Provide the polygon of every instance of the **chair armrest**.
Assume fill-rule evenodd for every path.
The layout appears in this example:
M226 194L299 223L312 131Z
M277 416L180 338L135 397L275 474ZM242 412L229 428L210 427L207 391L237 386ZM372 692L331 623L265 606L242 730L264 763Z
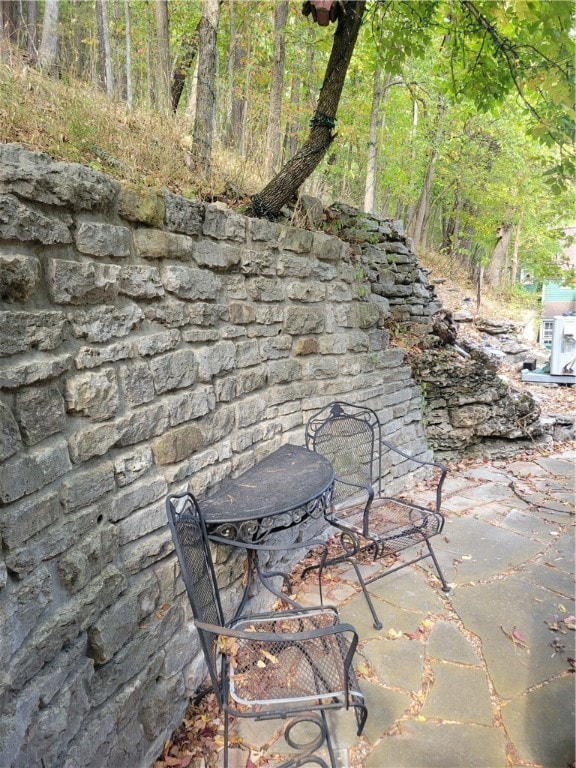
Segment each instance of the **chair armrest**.
M347 669L350 665L358 643L358 635L354 626L347 623L339 623L332 626L298 632L262 632L241 630L230 627L211 624L195 620L195 626L211 634L243 640L249 642L269 642L276 643L280 641L299 643L304 643L308 640L335 635L350 634L352 637L344 661ZM274 615L269 615L268 620L274 620ZM250 621L250 616L245 619ZM280 621L283 616L279 615Z
M389 450L421 466L428 466L440 471L440 475L436 489L436 512L440 513L442 488L447 474L447 468L442 462L427 461L411 456L385 440L381 440L381 445L386 447Z

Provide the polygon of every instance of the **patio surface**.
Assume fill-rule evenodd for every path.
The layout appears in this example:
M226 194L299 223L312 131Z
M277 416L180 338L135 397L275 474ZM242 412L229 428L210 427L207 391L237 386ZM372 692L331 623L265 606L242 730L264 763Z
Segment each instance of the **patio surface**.
M350 567L332 568L325 576L325 602L338 606L342 620L354 624L360 637L356 665L369 709L368 721L360 739L355 734L355 718L351 712L334 712L332 728L340 768L559 768L575 766L575 704L574 551L575 449L548 456L535 453L528 458L482 464L449 472L442 499L447 525L432 542L452 592L445 595L428 559L370 585L384 629L374 630L370 613ZM266 765L272 768L282 761L261 762L261 747L285 757L291 752L281 737L282 724L243 721L239 730L245 749L231 751L231 768ZM296 587L296 599L305 604L318 603L318 591L312 577ZM381 566L373 563L363 566L371 572ZM256 745L250 754L246 746Z

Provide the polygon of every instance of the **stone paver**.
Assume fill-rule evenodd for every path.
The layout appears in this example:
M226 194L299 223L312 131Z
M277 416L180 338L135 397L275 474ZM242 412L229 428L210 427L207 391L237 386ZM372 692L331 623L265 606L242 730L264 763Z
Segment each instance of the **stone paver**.
M351 567L333 569L326 583L326 601L338 605L342 620L354 624L360 637L356 665L369 709L368 722L360 739L356 734L353 714L339 711L330 715L338 768L571 768L576 755L574 734L576 679L569 660L576 658L576 633L563 621L574 615L575 538L573 492L576 452L567 452L563 455L510 462L503 468L483 465L448 478L445 488L446 527L432 542L446 577L454 587L447 596L441 590L432 562L428 559L368 585L384 628L377 630ZM317 598L317 585L297 585L296 593L309 604ZM251 737L269 739L274 726L255 726ZM361 566L366 577L382 571L381 562ZM513 494L510 481L524 498ZM275 768L279 761L272 760L266 768Z
M402 726L401 734L383 739L370 754L364 763L363 768L506 768L506 742L503 730L489 727L469 724L443 724L428 722L409 722Z

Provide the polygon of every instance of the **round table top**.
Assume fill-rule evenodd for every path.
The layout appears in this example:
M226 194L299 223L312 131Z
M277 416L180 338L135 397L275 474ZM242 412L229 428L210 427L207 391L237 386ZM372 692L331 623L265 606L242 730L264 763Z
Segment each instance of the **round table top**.
M301 508L322 496L334 481L335 472L331 462L321 455L302 446L285 444L236 478L228 478L213 492L199 502L204 519L209 526L225 523L236 523L249 520L260 519Z

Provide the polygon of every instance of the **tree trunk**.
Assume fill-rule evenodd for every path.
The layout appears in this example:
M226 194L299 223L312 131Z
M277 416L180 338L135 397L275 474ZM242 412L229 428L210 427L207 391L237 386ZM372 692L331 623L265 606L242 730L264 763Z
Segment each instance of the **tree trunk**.
M491 286L496 287L502 282L502 271L506 254L511 236L511 225L503 223L499 228L497 234L497 241L492 254L487 277Z
M511 258L510 280L512 287L516 284L518 276L518 265L519 259L518 259L521 240L521 233L522 215L521 213L516 227L512 259Z
M219 0L202 0L202 15L199 27L199 49L197 94L193 134L192 150L196 161L208 178L211 173L211 162L214 116L216 79L217 31L219 15Z
M436 161L443 131L444 123L445 106L440 102L437 106L434 135L431 143L429 159L421 192L416 208L413 219L409 228L416 247L420 247L422 244L426 223L429 218L430 212L430 195L434 178Z
M365 186L364 207L365 212L374 212L375 206L376 188L377 133L380 104L382 95L381 76L381 68L376 68L373 78L373 88L369 130L369 135L367 145L367 166Z
M184 88L187 78L197 55L199 42L199 31L200 23L198 23L190 39L181 43L180 50L173 74L171 88L171 97L172 111L176 113Z
M168 113L171 101L170 85L171 75L170 71L169 26L168 5L167 0L154 0L154 5L156 24L156 35L158 55L158 68L156 102L161 112Z
M299 72L295 70L292 75L292 79L290 89L290 105L291 117L286 124L284 142L284 155L287 159L291 157L297 152L297 116L299 112L300 102L300 92L301 80Z
M113 93L113 82L111 58L110 41L108 22L107 4L105 0L96 0L96 12L98 35L99 67L100 82L104 87L108 96L112 99Z
M129 6L130 0L124 0L125 30L125 42L126 58L125 62L126 72L126 101L129 108L133 107L133 90L132 67L131 25L130 8Z
M37 28L38 16L38 0L28 0L27 33L27 51L31 64L34 65L37 63L38 51Z
M40 68L50 75L54 75L56 67L57 48L58 44L57 31L59 8L59 0L45 0L42 34L38 58L38 64Z
M274 43L273 64L270 95L267 137L266 144L266 170L268 175L275 174L279 170L281 147L281 123L282 103L285 57L285 29L288 12L288 0L282 0L275 5L274 24Z
M366 6L365 0L346 0L334 37L332 48L323 83L308 138L301 148L259 194L254 195L252 199L252 212L257 217L275 218L282 207L296 195L300 186L317 167L335 137L333 132L338 105Z

